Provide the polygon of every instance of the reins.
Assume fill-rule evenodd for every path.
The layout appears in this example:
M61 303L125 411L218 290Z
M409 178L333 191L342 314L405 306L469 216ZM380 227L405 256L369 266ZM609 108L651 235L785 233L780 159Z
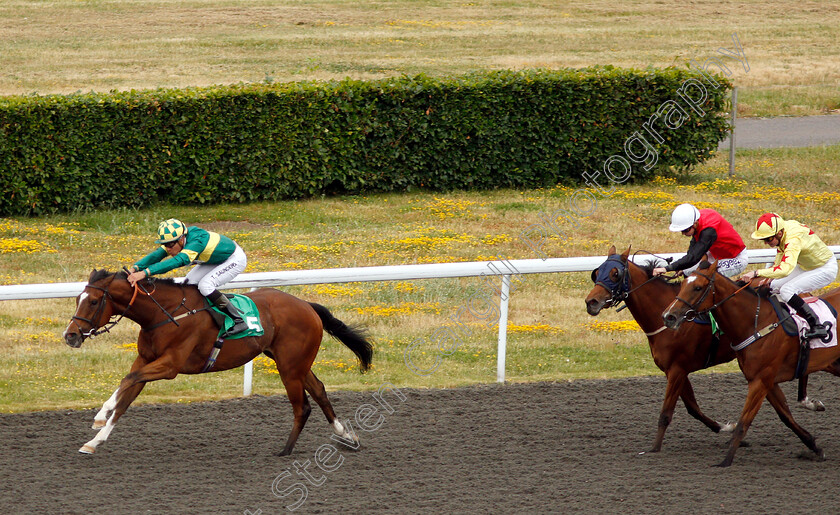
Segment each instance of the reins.
M714 284L715 276L714 274L710 277L695 270L696 274L705 278L709 282L703 295L693 305L678 296L676 299L687 305L689 309L683 316L686 320L690 321L702 314L709 313L722 305L727 301L751 285L749 281L747 283L708 308L698 312L695 306L699 306L711 292L714 297ZM790 313L785 317L773 322L759 330L758 326L761 304L761 296L756 294L757 300L754 321L754 327L753 334L740 343L731 345L732 349L737 352L742 350L751 344L769 334L781 325L788 319L793 317Z
M152 280L153 289L149 292L139 281L134 284L134 292L125 309L115 320L110 320L100 328L96 328L94 320L98 320L104 310L106 302L101 303L90 319L78 316L74 314L71 318L85 338L92 337L108 332L121 321L132 307L139 294L143 294L152 300L157 307L166 315L167 319L152 326L144 329L150 331L172 322L179 327L178 320L208 309L206 306L190 310L174 317L167 309L163 307L153 295L156 290L156 286ZM107 289L89 283L86 287L104 292L104 299L116 305L114 298ZM182 308L186 309L186 296L182 295L181 303L172 312L176 312ZM76 320L84 322L91 326L90 331L84 331ZM130 273L123 267L124 272Z
M708 313L720 306L728 300L742 291L750 285L749 281L742 287L738 289L710 307L701 311L697 311L697 307L701 304L710 293L714 294L714 288L715 274L710 277L697 271L693 273L705 278L709 282L702 296L693 304L683 299L678 294L674 299L688 306L688 310L683 316L686 320L690 321L694 320L697 316ZM760 296L759 298L759 309L760 307Z

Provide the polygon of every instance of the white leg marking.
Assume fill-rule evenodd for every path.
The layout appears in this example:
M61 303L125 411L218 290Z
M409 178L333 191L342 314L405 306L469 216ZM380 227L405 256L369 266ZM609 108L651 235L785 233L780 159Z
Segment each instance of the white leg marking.
M814 411L825 411L825 406L820 400L812 401L807 396L799 403L804 407L809 410Z
M358 435L348 430L336 419L335 419L333 423L333 427L335 434L344 440L358 444L359 440Z
M722 426L720 430L721 433L732 433L735 429L737 425L737 424L732 422L728 422Z
M80 453L89 454L93 454L95 451L98 445L106 441L115 424L113 420L114 416L113 413L107 421L104 427L102 427L94 438L82 446L79 450Z
M110 414L116 406L116 400L119 389L119 387L104 404L95 417L92 429L99 429L104 426Z

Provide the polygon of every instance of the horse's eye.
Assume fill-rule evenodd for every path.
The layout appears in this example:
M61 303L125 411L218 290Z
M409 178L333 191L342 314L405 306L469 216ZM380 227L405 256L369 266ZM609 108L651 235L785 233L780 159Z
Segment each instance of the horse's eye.
M98 300L94 299L90 301L90 303L93 307L94 306L98 303Z
M699 286L695 286L694 289L694 291L699 291L703 288Z

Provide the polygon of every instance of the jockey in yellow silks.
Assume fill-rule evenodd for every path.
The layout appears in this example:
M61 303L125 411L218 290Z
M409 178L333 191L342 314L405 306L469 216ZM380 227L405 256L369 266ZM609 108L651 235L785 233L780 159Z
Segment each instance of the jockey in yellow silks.
M820 238L808 227L794 220L785 220L776 213L765 213L756 221L756 228L751 237L777 249L775 260L773 266L743 274L741 280L751 280L755 277L762 277L770 279L770 288L785 302L807 321L810 327L804 336L806 339L826 337L828 331L818 320L814 312L798 294L820 289L830 284L836 278L838 267L834 254Z

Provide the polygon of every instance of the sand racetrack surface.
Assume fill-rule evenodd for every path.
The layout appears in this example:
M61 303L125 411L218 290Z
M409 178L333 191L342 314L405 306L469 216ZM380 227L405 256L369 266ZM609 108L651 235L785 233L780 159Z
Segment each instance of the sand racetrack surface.
M827 412L814 413L792 404L794 417L813 434L826 453L826 461L817 461L765 402L731 468L710 467L724 458L728 436L715 434L687 415L680 401L661 453L639 455L652 444L665 385L664 377L485 386L440 390L399 390L406 398L390 397L393 413L382 411L369 420L382 423L371 431L357 430L363 446L356 452L330 438L331 431L316 406L292 456L277 457L291 427L291 410L285 397L255 397L186 405L152 405L131 407L95 455L81 455L76 450L94 434L90 427L94 410L1 415L0 424L3 448L0 454L0 513L284 513L299 500L298 513L837 513L840 499L840 381L825 374L812 375L809 393L827 404ZM746 394L746 382L739 374L692 375L700 407L717 420L737 420ZM333 392L329 394L341 420L348 420L362 405L377 405L371 393ZM790 403L795 404L794 383L782 385ZM320 447L319 462L329 470L320 470L314 462Z

